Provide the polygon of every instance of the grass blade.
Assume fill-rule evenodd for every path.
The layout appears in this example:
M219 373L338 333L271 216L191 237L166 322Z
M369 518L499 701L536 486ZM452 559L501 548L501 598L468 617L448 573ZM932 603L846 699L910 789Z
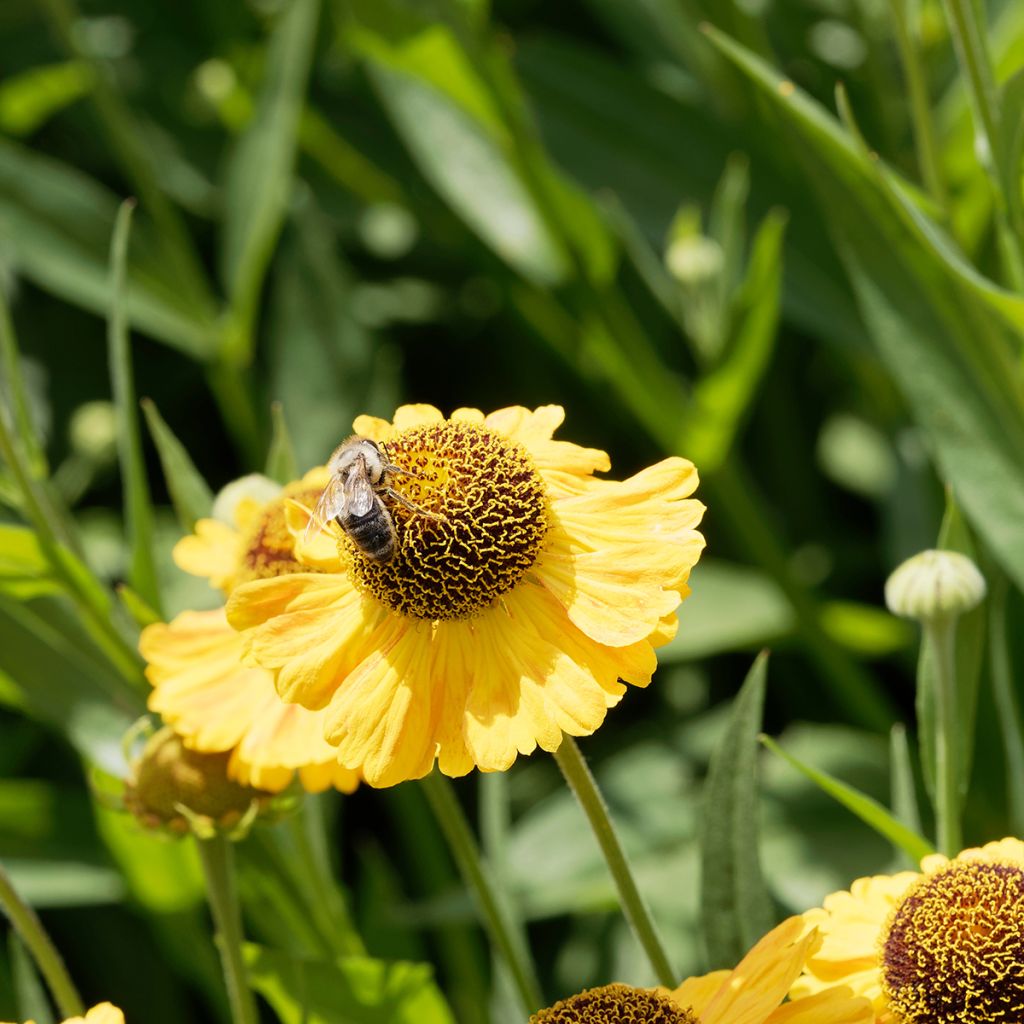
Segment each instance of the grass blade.
M266 476L282 484L286 484L298 478L298 466L291 438L285 418L282 402L274 402L271 407L273 432L264 471Z
M912 759L905 725L895 724L890 731L891 797L893 812L896 818L915 833L920 834L922 829L918 806ZM905 861L908 868L916 869L917 863L911 860L904 850L897 846L895 851L899 857Z
M108 324L108 354L117 421L118 451L124 494L124 511L129 550L129 578L134 588L151 607L160 609L160 598L153 549L153 513L146 476L134 389L129 334L124 303L126 258L134 200L127 200L121 206L115 224L111 247L111 283L112 301Z
M213 493L203 477L196 468L186 449L173 433L160 414L155 404L149 399L143 399L141 403L150 433L158 452L165 479L176 515L184 531L191 532L197 520L210 514L213 502Z
M771 737L761 736L761 742L767 747L844 806L880 835L895 845L916 863L925 856L934 852L934 848L922 837L900 821L877 801L828 774L802 762L785 751Z
M703 794L703 825L700 836L702 865L701 898L701 928L710 965L717 968L737 961L771 925L774 917L772 902L763 878L758 849L758 794L757 771L758 742L764 702L768 654L763 651L756 659L733 706L729 724L712 756Z

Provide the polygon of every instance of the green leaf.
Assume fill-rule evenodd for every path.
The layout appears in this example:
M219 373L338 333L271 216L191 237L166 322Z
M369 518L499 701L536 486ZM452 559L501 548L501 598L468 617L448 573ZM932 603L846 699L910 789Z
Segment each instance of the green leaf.
M826 773L804 763L785 751L769 737L761 736L761 742L853 813L880 835L904 852L914 863L918 863L923 857L935 852L933 847L923 838L896 818L877 801Z
M282 403L274 402L271 407L273 432L265 466L265 475L283 485L295 480L299 474L297 462Z
M1024 323L1024 298L999 289L962 260L908 198L908 191L864 152L816 104L743 48L712 30L711 39L773 101L786 126L797 134L793 148L807 164L808 177L828 215L866 322L883 359L928 436L940 472L951 483L970 520L1019 586L1024 585L1024 432L1024 382L1019 374L1015 335Z
M93 83L92 69L86 62L75 60L33 67L18 74L9 75L0 86L0 130L10 135L21 136L31 135L56 114L89 93Z
M680 610L680 623L677 635L670 643L658 650L659 662L669 664L680 661L700 659L723 651L754 648L787 635L796 626L793 612L783 592L768 576L750 568L713 559L702 559L692 572L693 591Z
M0 589L22 598L59 589L61 585L54 574L52 568L33 531L27 528L0 522Z
M122 203L115 225L111 248L111 306L108 322L108 355L116 413L118 452L122 480L124 512L129 553L129 578L134 588L150 606L160 610L160 596L153 554L153 513L144 462L135 394L130 344L124 301L125 265L134 200Z
M106 188L74 169L0 137L0 222L4 226L5 255L17 270L45 290L102 316L110 309L109 241L118 206L117 200ZM210 358L217 344L218 330L208 301L183 289L180 280L169 271L166 250L149 225L142 225L133 235L127 278L126 312L133 327L198 359Z
M731 328L724 360L696 383L682 426L678 450L683 451L706 473L712 473L726 458L743 421L753 405L753 399L770 361L779 317L782 276L782 247L786 216L779 210L766 217L755 239L747 275L735 299Z
M155 404L149 399L143 399L141 403L149 429L157 450L170 496L177 518L185 532L191 532L198 519L209 516L213 503L213 494L205 480L196 468L187 451L162 418Z
M11 928L8 938L14 992L17 1003L19 1018L32 1021L36 1024L55 1024L52 1009L34 962L15 930Z
M283 1024L398 1024L454 1024L454 1018L432 975L429 965L404 962L389 963L368 958L343 958L332 962L307 959L248 943L244 949L251 985L269 1002Z
M269 42L263 84L252 120L237 142L226 172L224 230L221 257L221 273L235 319L234 332L226 343L240 347L233 355L245 363L252 345L251 327L264 275L280 231L291 192L299 123L308 80L319 12L319 0L296 0L281 8Z
M121 902L125 894L124 882L118 873L109 867L71 860L29 860L5 859L4 866L21 897L31 906L39 908L82 907Z
M890 731L891 804L895 817L916 834L920 834L922 829L917 797L913 765L906 727L901 724L895 724ZM904 858L909 869L917 870L918 864L909 859L902 849L897 848L896 853Z
M535 283L556 285L571 273L567 253L541 211L516 153L514 137L477 62L463 47L455 31L401 0L356 0L351 6L354 17L346 35L353 49L367 60L372 78L398 132L425 177L460 216L500 257Z
M773 922L774 913L761 868L758 838L759 808L757 774L758 739L763 711L768 655L763 651L756 659L734 703L728 726L712 756L704 786L700 837L702 870L701 881L701 928L710 964L715 968L736 963Z

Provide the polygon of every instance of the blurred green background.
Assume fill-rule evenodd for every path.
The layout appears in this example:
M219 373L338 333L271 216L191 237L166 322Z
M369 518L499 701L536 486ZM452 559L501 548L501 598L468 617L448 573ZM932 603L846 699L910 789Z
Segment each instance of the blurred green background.
M698 935L700 780L754 651L772 647L765 726L790 752L889 803L889 725L913 717L916 631L883 610L882 581L900 558L935 544L952 484L954 534L990 571L1013 646L1024 563L1024 413L1019 372L1024 303L1019 294L1020 89L1012 78L1024 56L1024 7L990 4L990 43L1007 137L995 160L977 160L970 101L939 4L873 0L576 0L558 5L521 0L265 0L163 3L8 0L0 10L0 278L22 357L31 417L43 441L51 491L74 511L71 529L89 566L107 584L128 580L164 615L215 603L213 591L173 569L168 552L180 533L157 449L143 427L159 585L147 593L128 562L106 333L111 233L120 199L138 198L129 249L127 305L137 397L150 399L213 490L264 465L271 437L290 437L300 471L324 459L360 411L388 416L401 400L483 408L560 403L568 412L563 437L610 451L618 477L675 452L698 462L708 548L653 686L631 694L585 744L680 970L707 963ZM225 1020L196 866L186 849L148 839L90 796L82 760L123 772L116 741L144 698L114 672L62 592L24 552L0 551L0 856L50 927L89 1000L114 999L134 1021ZM466 779L458 787L521 911L551 999L605 980L651 981L616 906L608 875L549 759L534 756L503 777ZM417 788L317 801L327 821L328 853L350 895L371 956L429 962L460 1021L504 1020L481 932ZM762 863L779 910L803 909L857 876L893 866L893 849L779 760L763 761ZM242 852L249 933L265 945L324 956L331 943L282 911L296 882L275 838L248 842ZM967 837L986 840L1011 828L997 699L979 654L970 677L981 682ZM907 82L908 51L930 100L938 182L924 180ZM20 953L0 948L0 1018L13 1018ZM22 501L9 466L0 476L5 523L18 522ZM701 32L707 21L744 46L740 55ZM14 409L10 364L5 363L3 400ZM848 116L835 121L837 81Z

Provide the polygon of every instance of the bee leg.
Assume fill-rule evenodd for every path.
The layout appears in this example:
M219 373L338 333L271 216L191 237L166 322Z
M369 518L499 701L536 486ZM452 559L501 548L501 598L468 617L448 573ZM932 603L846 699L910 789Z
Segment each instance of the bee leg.
M442 520L444 517L428 512L408 499L392 488L388 487L379 492L416 513L427 518Z

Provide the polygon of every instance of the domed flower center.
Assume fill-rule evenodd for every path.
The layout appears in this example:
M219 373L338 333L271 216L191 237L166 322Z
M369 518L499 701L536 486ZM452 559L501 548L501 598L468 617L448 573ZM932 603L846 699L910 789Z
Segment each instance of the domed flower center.
M636 988L621 984L612 984L588 990L570 997L534 1014L530 1019L530 1024L699 1024L696 1016L667 997L654 991Z
M272 577L299 571L312 571L297 560L294 555L294 539L287 526L286 519L286 503L289 498L311 507L315 505L321 491L315 488L292 486L267 503L242 538L242 554L234 581L234 586L254 580Z
M1024 871L1016 865L978 861L957 861L916 883L896 906L882 941L882 982L896 1020L904 1024L1016 1024L1024 1020Z
M395 612L430 621L469 618L515 587L535 561L548 528L548 511L543 483L527 453L519 445L483 427L469 423L447 422L406 429L385 443L388 460L416 476L393 475L388 482L414 509L382 493L381 499L394 524L397 536L396 554L388 561L375 561L348 541L354 581Z

